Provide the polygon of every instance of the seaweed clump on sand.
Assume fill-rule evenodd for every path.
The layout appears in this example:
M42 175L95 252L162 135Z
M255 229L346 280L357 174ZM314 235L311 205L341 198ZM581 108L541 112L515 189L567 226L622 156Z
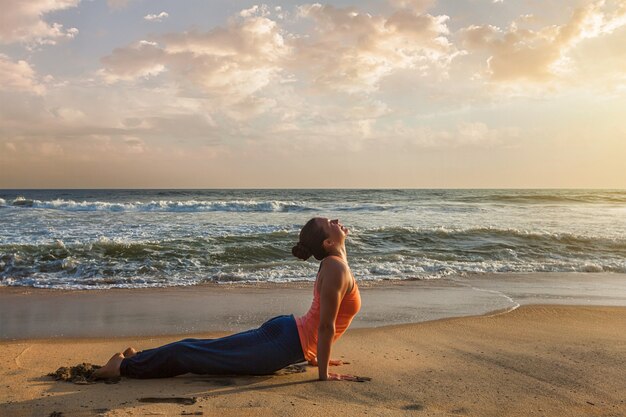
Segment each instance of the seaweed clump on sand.
M54 372L47 374L57 380L83 385L95 383L96 379L93 374L97 369L101 368L101 366L88 363L83 363L70 367L60 367ZM120 378L104 379L104 383L115 383L119 382Z

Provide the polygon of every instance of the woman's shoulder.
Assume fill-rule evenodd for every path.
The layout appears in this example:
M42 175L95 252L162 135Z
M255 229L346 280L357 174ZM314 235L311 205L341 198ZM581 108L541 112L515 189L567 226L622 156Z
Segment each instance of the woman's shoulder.
M321 292L322 287L330 288L341 292L343 288L344 295L352 291L355 286L355 282L347 262L339 256L329 255L323 259L322 264L323 265L320 269L320 273L316 282L316 289Z
M348 265L345 260L338 256L330 255L323 259L320 266L319 277L321 281L325 281L329 279L330 281L337 282L338 284L352 276Z

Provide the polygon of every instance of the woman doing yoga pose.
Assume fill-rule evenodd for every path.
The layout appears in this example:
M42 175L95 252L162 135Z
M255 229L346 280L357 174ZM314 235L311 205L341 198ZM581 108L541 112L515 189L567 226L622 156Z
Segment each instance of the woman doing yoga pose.
M225 374L256 375L270 374L291 364L308 360L311 365L318 366L320 380L337 380L358 381L357 377L327 372L330 366L343 364L330 358L332 344L343 334L360 308L361 300L356 282L348 266L345 242L348 231L339 221L325 218L312 218L300 231L298 243L292 249L293 255L305 261L312 255L321 262L314 286L314 297L309 312L295 319L293 315L283 315L271 319L258 328L218 339L186 339L159 347L138 352L132 348L114 355L105 366L95 371L95 378L108 378L120 376L135 378L152 378L171 377L187 373L202 374Z

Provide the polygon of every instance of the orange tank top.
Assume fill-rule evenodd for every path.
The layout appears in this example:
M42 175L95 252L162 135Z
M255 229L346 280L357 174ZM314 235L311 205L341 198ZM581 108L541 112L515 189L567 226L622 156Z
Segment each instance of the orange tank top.
M317 288L319 272L314 285L313 301L309 311L303 316L296 319L297 327L302 348L305 358L310 361L317 357L317 352L318 332L320 317L320 295ZM335 322L335 333L333 343L346 331L355 315L357 314L361 306L361 300L356 281L353 277L353 286L350 292L346 293L341 302Z

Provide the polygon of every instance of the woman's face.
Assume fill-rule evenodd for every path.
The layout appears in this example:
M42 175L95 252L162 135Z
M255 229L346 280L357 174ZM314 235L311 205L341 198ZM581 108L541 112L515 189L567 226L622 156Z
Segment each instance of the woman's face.
M349 229L340 223L338 218L333 220L325 218L320 218L319 221L320 225L324 230L327 236L327 239L330 239L333 243L338 244L343 244L348 233L349 233Z

